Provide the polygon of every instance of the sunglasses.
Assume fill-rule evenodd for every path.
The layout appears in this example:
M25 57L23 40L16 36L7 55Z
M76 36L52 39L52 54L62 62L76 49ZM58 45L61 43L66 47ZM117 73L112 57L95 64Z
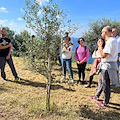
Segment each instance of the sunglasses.
M79 42L84 42L84 40L80 40Z

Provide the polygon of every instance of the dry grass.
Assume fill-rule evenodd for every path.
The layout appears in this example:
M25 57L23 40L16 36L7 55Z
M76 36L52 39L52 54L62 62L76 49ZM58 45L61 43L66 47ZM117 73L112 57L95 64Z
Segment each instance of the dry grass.
M54 75L54 79L51 88L51 110L48 114L45 110L46 87L46 79L44 76L37 73L32 72L26 69L24 62L22 58L18 58L14 57L14 63L17 71L19 75L22 79L19 83L15 83L13 82L14 78L7 64L6 67L6 73L8 81L4 83L1 78L0 81L0 120L120 120L120 88L115 88L115 87L110 90L112 90L110 102L110 107L108 108L100 108L95 105L96 101L89 100L88 96L90 95L94 95L96 91L95 89L97 85L98 75L95 75L94 79L94 83L91 88L84 88L84 86L83 85L79 85L69 86L68 83L59 83L59 81L62 76L62 72L60 67L58 66L54 66L52 73ZM74 77L74 78L77 82L78 77L77 72L77 67L75 63L73 63ZM86 80L88 80L89 76L89 70L91 66L87 64L86 75ZM103 93L99 99L103 100Z

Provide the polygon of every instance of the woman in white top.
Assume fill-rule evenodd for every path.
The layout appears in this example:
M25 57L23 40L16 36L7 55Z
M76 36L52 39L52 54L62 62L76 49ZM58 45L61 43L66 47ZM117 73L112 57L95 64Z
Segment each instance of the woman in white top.
M62 81L66 79L66 64L68 69L68 70L70 74L72 84L74 81L73 82L73 77L72 64L71 60L72 54L72 50L73 46L70 44L68 39L65 39L64 42L65 43L64 48L63 46L61 53L62 51L62 59L63 73L63 78L61 79Z
M96 58L95 59L90 72L89 83L84 87L86 88L90 88L92 83L93 77L97 71L97 66L101 61L101 57L98 51L98 45L97 45L93 53L92 58ZM99 41L100 39L104 42L103 43L102 47L104 48L105 44L105 40L102 38L98 38Z

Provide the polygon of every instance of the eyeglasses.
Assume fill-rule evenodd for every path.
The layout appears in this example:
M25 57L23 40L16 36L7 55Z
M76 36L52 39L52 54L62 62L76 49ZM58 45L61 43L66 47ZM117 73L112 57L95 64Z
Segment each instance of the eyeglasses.
M84 42L84 40L80 40L79 42Z

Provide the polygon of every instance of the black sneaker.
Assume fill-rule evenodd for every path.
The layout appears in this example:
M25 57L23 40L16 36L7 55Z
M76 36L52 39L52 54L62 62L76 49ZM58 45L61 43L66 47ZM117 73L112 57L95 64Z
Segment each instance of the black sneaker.
M14 82L19 82L20 81L20 77L16 77L18 78L15 78Z
M81 84L81 81L79 80L78 79L77 84Z
M85 83L85 81L81 81L81 85L84 85Z

